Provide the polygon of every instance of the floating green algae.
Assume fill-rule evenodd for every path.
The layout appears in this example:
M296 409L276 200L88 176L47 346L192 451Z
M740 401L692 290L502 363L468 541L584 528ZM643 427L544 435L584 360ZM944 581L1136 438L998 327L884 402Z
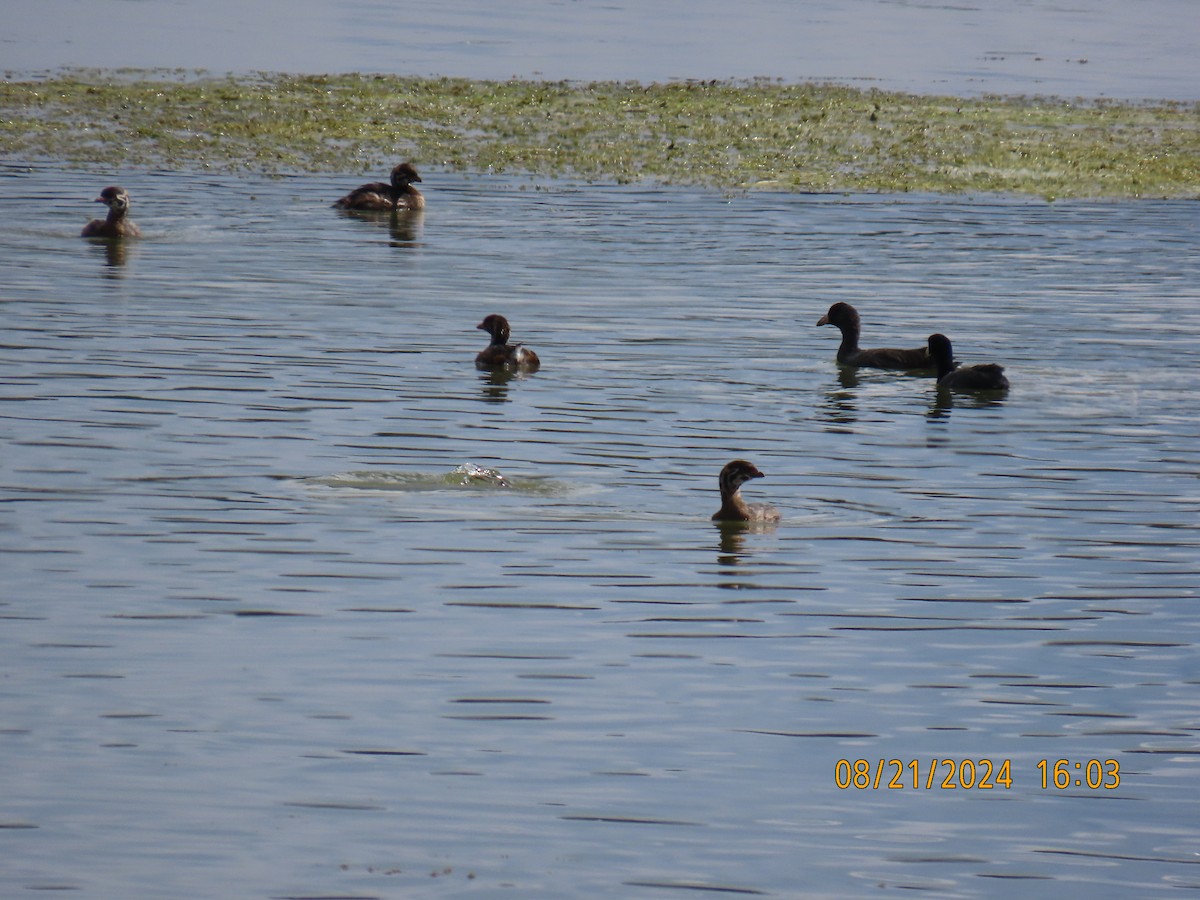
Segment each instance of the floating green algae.
M1003 192L1055 197L1200 197L1200 103L1077 101L1043 97L953 98L775 81L673 83L502 81L362 75L213 77L183 71L86 71L0 83L0 158L10 162L49 160L123 168L245 170L260 172L385 172L402 157L431 168L603 181L713 186L731 191L759 187L790 191L901 192Z

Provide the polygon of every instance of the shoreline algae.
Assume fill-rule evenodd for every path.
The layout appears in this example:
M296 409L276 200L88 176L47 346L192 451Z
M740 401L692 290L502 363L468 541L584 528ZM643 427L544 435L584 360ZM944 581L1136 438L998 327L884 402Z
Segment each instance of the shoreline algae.
M379 173L404 158L430 168L602 181L697 185L732 190L760 187L789 191L1017 193L1050 197L1200 197L1200 103L1076 101L1050 97L937 97L819 84L790 84L774 81L674 83L498 81L368 75L213 77L184 71L85 71L63 72L40 80L0 81L0 158L9 164L47 160L138 169L209 168L221 171Z

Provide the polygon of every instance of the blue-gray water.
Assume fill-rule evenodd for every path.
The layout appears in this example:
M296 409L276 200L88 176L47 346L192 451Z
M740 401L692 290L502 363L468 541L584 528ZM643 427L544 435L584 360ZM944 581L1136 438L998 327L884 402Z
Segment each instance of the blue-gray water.
M144 2L125 0L40 0L7 4L0 42L0 68L24 73L66 66L196 68L213 71L372 72L502 79L513 77L657 81L682 78L780 78L786 80L833 80L868 87L960 95L993 93L1196 100L1200 73L1200 7L1192 0L988 0L982 3L920 2L913 0L739 0L656 0L650 3L624 3L619 0L510 0L500 6L475 0L438 4L368 0L183 0Z
M0 716L0 895L97 897L475 897L874 896L905 889L936 897L1176 896L1200 888L1196 604L1200 589L1200 251L1194 203L779 195L524 182L423 170L429 211L399 227L329 209L356 176L279 179L121 173L146 238L116 251L77 236L108 173L14 166L0 174ZM867 345L917 346L934 329L951 335L960 360L1003 362L1014 385L1005 399L941 398L928 379L880 372L838 373L835 333L814 323L835 299L860 307ZM725 534L710 523L720 465L741 455L767 473L744 490L784 511L775 531ZM474 370L480 318L501 311L544 361L540 373L503 382ZM1011 761L1012 788L925 788L933 759ZM918 761L920 788L837 788L840 759ZM447 474L466 461L502 470L512 489L456 486ZM1066 790L1041 789L1041 760L1081 762ZM1119 788L1086 787L1087 760L1119 764Z

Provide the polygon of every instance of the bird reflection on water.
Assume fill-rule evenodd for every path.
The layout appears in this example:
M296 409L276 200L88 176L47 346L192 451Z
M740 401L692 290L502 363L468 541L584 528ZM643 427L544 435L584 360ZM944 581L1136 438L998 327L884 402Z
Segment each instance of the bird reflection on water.
M423 235L424 223L424 210L395 211L339 208L337 213L346 219L357 221L388 229L391 245L400 248L411 248L420 246Z

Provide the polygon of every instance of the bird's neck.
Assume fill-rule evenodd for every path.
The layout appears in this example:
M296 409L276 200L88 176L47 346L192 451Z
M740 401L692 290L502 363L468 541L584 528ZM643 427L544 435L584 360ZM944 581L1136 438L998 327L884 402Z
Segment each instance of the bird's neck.
M841 343L837 354L839 361L858 351L859 332L860 330L858 323L851 323L840 326L842 337Z
M718 514L722 519L735 519L748 520L751 516L749 506L742 497L739 488L731 492L723 491L721 508Z
M951 354L940 355L934 359L937 370L937 378L940 379L957 368L952 352Z

